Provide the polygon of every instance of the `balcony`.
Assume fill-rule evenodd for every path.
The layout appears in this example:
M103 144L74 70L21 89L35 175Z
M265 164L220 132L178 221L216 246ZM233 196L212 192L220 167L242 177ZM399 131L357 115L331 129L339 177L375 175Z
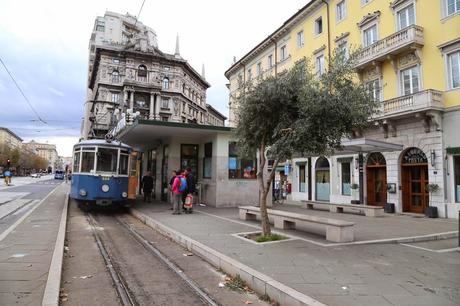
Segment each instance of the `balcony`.
M412 25L376 42L369 46L362 49L357 56L357 63L356 68L361 69L373 62L383 61L389 56L398 54L412 48L421 48L424 44L423 28L416 25Z
M431 89L421 91L413 94L399 97L381 102L379 110L377 114L373 116L373 120L377 120L393 117L401 117L406 115L424 111L435 110L443 110L443 98L442 93L443 92Z

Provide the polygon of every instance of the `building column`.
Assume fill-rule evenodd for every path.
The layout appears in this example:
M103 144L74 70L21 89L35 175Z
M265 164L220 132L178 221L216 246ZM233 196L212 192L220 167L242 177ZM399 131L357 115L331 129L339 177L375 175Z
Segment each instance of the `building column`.
M158 92L155 96L155 118L156 120L160 120L160 115L159 117L160 111L161 96Z
M130 91L131 95L130 96L130 109L133 110L134 108L134 90Z
M154 108L154 93L152 92L150 93L150 97L149 114L149 120L153 120L155 119Z
M122 106L122 113L125 113L126 109L126 107L128 100L128 92L125 88L123 91L123 98L121 108Z

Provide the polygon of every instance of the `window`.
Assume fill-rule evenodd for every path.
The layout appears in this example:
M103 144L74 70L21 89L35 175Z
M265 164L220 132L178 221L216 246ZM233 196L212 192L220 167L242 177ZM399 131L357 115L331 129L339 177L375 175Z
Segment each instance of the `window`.
M117 103L119 100L119 94L117 93L113 93L112 91L111 96L111 102L113 102Z
M411 25L415 24L415 12L414 5L412 4L402 9L397 13L398 21L398 30L404 29L405 28Z
M120 79L118 70L117 72L115 69L112 73L112 83L119 83Z
M351 194L351 166L350 162L342 162L341 165L341 181L342 191L342 195L346 195L350 196Z
M79 172L80 160L80 158L81 152L75 152L73 162L73 172L75 173Z
M171 99L167 98L162 98L161 104L161 108L164 109L169 109L169 100Z
M297 33L297 46L298 48L302 48L304 45L304 34L303 30Z
M116 149L102 148L98 148L97 157L97 164L96 169L98 173L101 172L108 172L115 173L116 171L118 154L118 150Z
M127 175L129 167L128 169L129 156L127 151L121 151L120 157L119 168L119 174L122 175Z
M252 69L248 69L247 74L248 72L248 80L249 82L252 78Z
M366 87L368 91L372 98L376 101L381 101L381 92L380 81L379 79L375 79L366 83Z
M229 142L229 158L228 162L229 174L229 179L256 179L257 168L256 165L256 158L248 159L240 158L237 151L237 142Z
M460 156L455 156L453 157L454 161L454 176L455 180L454 184L455 194L455 201L458 203L460 203Z
M207 143L204 145L204 149L203 168L203 178L211 178L212 176L212 143Z
M281 61L284 61L287 57L287 52L286 47L285 45L280 48L280 53Z
M300 166L299 164L299 192L306 192L306 170L305 172L306 167L305 164L301 164Z
M417 66L401 71L402 90L404 95L407 95L412 94L419 91L419 70Z
M121 63L120 62L119 59L115 58L113 58L112 61L112 63L117 64Z
M322 33L323 32L323 28L322 17L319 17L319 18L315 20L315 35L318 35Z
M268 57L268 68L272 68L273 66L273 55L270 54Z
M374 25L368 28L363 31L363 39L364 47L370 46L378 40L377 35L377 25Z
M180 167L183 169L191 168L193 173L195 177L195 179L198 178L198 154L199 146L195 144L181 144Z
M346 4L345 0L344 0L337 3L336 8L336 21L342 21L346 16Z
M81 171L79 172L91 172L91 174L94 170L94 164L95 156L95 152L89 152L83 151L82 154L81 167Z
M447 55L448 65L448 67L449 89L460 88L460 51L458 51Z
M161 119L161 121L166 122L168 122L169 118L168 116L162 116Z
M138 68L138 81L144 82L147 81L147 70L146 66L142 65L141 64Z
M455 13L460 11L460 0L446 0L447 8L447 15L451 15Z
M257 74L259 77L262 73L262 70L261 63L260 61L258 64L257 62Z
M371 2L373 0L361 0L361 5L365 5Z
M322 75L325 71L324 59L324 55L320 55L316 57L316 74L318 75Z
M105 31L105 21L103 20L97 20L96 25L96 31L103 32Z
M168 78L164 78L163 81L163 88L164 90L168 90L169 88L169 84L170 86L169 81L169 79Z
M349 55L348 52L348 43L346 39L342 39L337 43L338 53L341 57L343 60L347 60Z

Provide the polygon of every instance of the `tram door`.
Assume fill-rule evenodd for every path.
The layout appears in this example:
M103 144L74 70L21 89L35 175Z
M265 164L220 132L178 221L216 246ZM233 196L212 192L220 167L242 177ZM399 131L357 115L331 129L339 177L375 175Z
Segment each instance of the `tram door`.
M128 182L128 198L131 199L136 199L139 179L138 176L140 167L139 162L137 157L139 153L137 152L132 152L130 155L130 166Z

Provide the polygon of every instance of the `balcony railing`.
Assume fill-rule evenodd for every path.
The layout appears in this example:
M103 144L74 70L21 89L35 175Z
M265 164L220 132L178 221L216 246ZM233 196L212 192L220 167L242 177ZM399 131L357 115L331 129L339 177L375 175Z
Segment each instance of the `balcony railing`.
M443 107L443 99L442 92L431 89L421 91L413 94L400 97L388 100L381 102L380 107L379 113L372 117L375 119L378 119L402 115L427 110L441 110Z
M357 56L357 68L364 66L373 61L383 60L388 55L394 55L412 46L424 46L424 41L423 28L416 25L412 25L380 40L369 46L362 49Z

